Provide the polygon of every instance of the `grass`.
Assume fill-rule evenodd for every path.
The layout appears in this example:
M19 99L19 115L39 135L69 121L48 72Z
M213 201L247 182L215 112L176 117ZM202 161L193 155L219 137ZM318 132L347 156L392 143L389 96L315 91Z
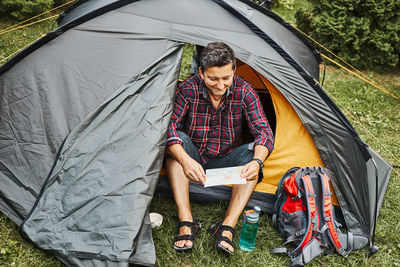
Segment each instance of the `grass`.
M50 31L55 21L55 17L50 19L27 27L5 33L0 35L0 64L4 63L9 59L11 55L23 48L27 45L40 38ZM0 20L0 30L6 29L14 24L9 21Z
M5 216L6 215L0 214L0 266L11 266L26 267L47 266L49 267L66 266L57 259L51 255L39 249L32 244L22 239L18 231L18 226Z
M349 119L360 135L373 149L390 162L400 166L400 148L400 101L388 96L372 86L350 75L345 71L328 66L324 88ZM281 246L282 240L275 230L271 229L271 219L267 216L261 217L255 252L247 253L237 250L236 255L230 258L226 258L215 251L213 241L210 235L204 230L196 241L194 250L190 253L176 253L171 246L172 239L176 230L176 221L173 216L177 214L174 201L156 196L151 203L150 211L158 212L164 216L164 222L160 228L154 229L153 234L159 266L206 266L210 265L221 266L287 266L289 262L287 257L269 254L270 249ZM309 266L400 266L400 215L398 208L400 201L400 169L394 169L397 173L393 172L377 223L376 242L380 249L379 253L369 258L366 249L353 253L347 258L335 256L322 256L314 260ZM21 238L16 225L5 216L0 214L0 266L40 266L44 267L63 266L62 263L48 253L44 252ZM49 30L53 22L53 20L30 27L0 35L0 61L45 33ZM227 203L204 204L193 203L193 212L198 218L203 220L206 227L223 217ZM379 74L372 72L365 73L395 95L400 96L400 76L396 74ZM275 10L286 19L293 23L293 10L279 10ZM182 78L188 75L190 56L185 56L183 64ZM294 9L308 5L305 0L295 0ZM11 23L2 21L0 25L1 30L8 27ZM189 45L186 51L190 51L194 48ZM240 221L236 231L240 232ZM237 236L234 244L238 244Z

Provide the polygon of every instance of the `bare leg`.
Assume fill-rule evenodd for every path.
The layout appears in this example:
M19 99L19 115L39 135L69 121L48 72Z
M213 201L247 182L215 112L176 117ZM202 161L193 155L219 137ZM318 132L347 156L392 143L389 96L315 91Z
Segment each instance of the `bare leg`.
M228 225L234 228L240 215L241 215L254 189L257 184L257 180L247 181L247 184L233 185L232 189L232 193L228 208L226 212L225 217L222 223L224 225ZM222 241L220 245L226 248L232 252L234 251L233 247L224 241ZM232 235L230 231L223 231L222 235L227 237L232 241Z
M166 168L168 180L173 193L174 199L176 203L178 210L178 216L180 221L193 221L193 219L190 207L189 194L189 181L184 174L182 166L175 160L171 158L167 158L165 164L166 162ZM175 245L179 247L183 247L185 246L189 247L192 245L192 241L188 240L175 241ZM179 235L191 234L190 227L184 226L179 229Z

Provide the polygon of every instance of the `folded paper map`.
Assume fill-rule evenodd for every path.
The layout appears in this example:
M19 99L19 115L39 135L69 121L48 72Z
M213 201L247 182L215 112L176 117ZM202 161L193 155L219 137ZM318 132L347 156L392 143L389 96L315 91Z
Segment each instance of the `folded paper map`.
M237 167L229 167L225 168L207 169L206 172L206 181L204 187L216 186L218 185L239 184L246 184L246 179L241 177L241 173L243 166L239 166Z

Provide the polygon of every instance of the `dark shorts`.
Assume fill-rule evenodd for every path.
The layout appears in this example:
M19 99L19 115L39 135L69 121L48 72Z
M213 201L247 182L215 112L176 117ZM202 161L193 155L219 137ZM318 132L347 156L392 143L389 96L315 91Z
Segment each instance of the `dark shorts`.
M199 150L193 143L188 135L184 132L178 131L179 136L182 140L182 145L185 150L191 157L202 165L204 169L222 168L227 167L242 166L246 164L252 160L254 156L253 147L253 143L242 145L233 149L233 151L227 155L223 157L213 158L208 161L205 165L201 163L201 159L199 154ZM261 172L258 179L257 183L261 182L262 178L262 172Z

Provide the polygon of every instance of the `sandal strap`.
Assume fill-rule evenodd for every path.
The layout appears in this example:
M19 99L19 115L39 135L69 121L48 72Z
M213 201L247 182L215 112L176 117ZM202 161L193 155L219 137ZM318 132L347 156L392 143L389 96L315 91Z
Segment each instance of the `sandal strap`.
M180 236L175 236L174 241L173 240L174 244L176 241L187 240L193 241L195 240L195 236L193 235L178 235Z
M219 227L218 231L219 231L222 236L222 232L225 231L230 231L232 233L233 239L235 236L235 229L232 227L228 225L224 225L220 224Z
M184 226L190 227L192 235L196 236L197 235L201 232L201 225L199 221L193 218L193 220L192 222L188 221L178 221L177 228L177 232L179 233L180 228Z

